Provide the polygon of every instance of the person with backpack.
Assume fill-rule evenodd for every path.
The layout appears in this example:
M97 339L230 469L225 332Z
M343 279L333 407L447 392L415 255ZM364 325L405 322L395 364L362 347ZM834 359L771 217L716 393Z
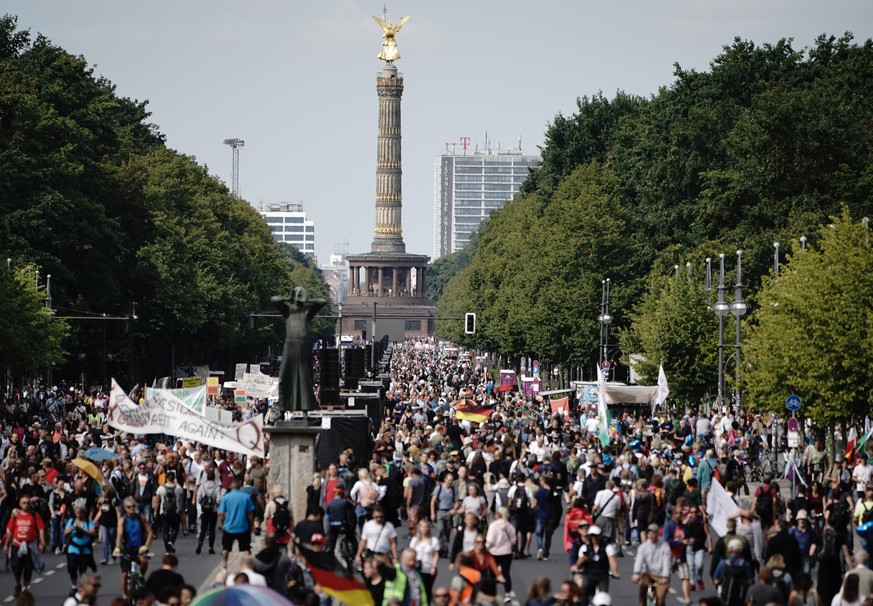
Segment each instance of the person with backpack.
M810 524L808 511L802 509L797 511L796 516L797 526L790 527L789 534L794 537L797 542L801 560L801 572L809 574L812 568L812 547L818 543L818 537L814 527Z
M748 591L746 598L746 603L750 606L766 606L770 604L785 604L782 593L779 588L774 585L774 580L773 571L767 566L763 566L758 575L758 583L754 584Z
M451 536L453 517L457 512L459 505L455 489L453 485L454 479L453 474L449 473L444 476L443 480L435 489L431 498L430 508L431 518L437 524L440 556L447 557L451 541Z
M198 485L196 493L196 504L200 513L200 529L196 551L197 556L201 554L204 541L208 537L208 553L211 555L215 553L214 547L218 513L217 512L222 490L220 483L216 479L216 471L211 466L207 466L204 471L205 475L203 481Z
M824 510L825 518L831 520L831 526L838 532L851 553L853 548L854 534L849 527L852 520L852 513L855 507L851 494L844 491L838 480L833 480L831 484L831 491L829 496L826 500L826 504Z
M166 553L175 554L174 544L179 534L181 523L181 515L184 505L184 490L176 483L176 475L174 471L167 471L165 484L156 490L153 502L153 509L161 521L162 537Z
M509 508L511 522L517 532L517 545L515 553L516 560L530 557L530 546L532 539L533 522L532 505L535 501L531 490L527 487L524 474L517 474L515 485L511 487L507 495L510 503Z
M843 562L849 562L851 557L843 536L832 526L830 519L825 519L825 526L822 535L820 548L816 548L813 553L818 558L818 575L816 584L822 604L830 604L834 596L839 592L843 571Z
M777 491L772 482L772 476L769 474L764 474L762 481L762 485L755 491L753 502L752 509L760 519L762 527L765 532L771 528L778 510L778 496Z
M266 531L273 535L273 542L281 552L287 552L291 540L293 520L288 499L283 494L282 487L277 484L272 486L272 498L264 506L264 516ZM315 505L311 507L307 507L307 511L319 506Z
M148 551L154 536L152 529L146 518L138 512L138 504L134 497L127 497L123 503L124 515L119 516L116 537L115 549L113 553L113 557L120 557L121 581L121 590L123 595L127 595L127 579L131 566L131 561L135 560Z
M727 544L728 556L720 561L713 575L713 583L719 590L719 595L725 606L745 606L747 594L754 578L750 563L741 556L744 546L740 539L734 538Z

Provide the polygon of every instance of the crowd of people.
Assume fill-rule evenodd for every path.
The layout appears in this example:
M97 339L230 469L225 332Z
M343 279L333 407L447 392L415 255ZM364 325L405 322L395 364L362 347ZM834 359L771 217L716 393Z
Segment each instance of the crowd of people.
M681 601L732 606L857 604L873 593L867 533L854 531L873 521L873 464L856 454L830 459L822 441L813 439L797 458L785 454L776 420L726 406L708 413L686 410L651 415L648 409L616 409L605 441L595 404L575 399L555 411L548 397L529 397L496 384L486 365L426 342L412 341L393 348L383 422L373 429L371 453L344 452L312 476L304 519L294 521L288 497L269 477L269 462L163 436L120 435L105 423L106 396L98 391L63 387L7 398L0 447L0 522L5 530L3 545L19 602L26 605L34 575L43 573L45 552L66 553L71 605L96 603L100 566L119 565L122 585L108 593L143 604L190 604L197 592L177 571L176 546L180 534L196 536L196 556L218 555L220 586L241 583L269 586L296 604L328 604L331 598L313 578L306 555L326 551L363 583L377 605L512 603L609 606L611 584L636 582L639 603L664 606L671 579L681 582ZM519 589L513 579L526 559L564 562L556 592L544 576ZM721 489L736 507L718 535L706 509L708 494ZM100 481L77 461L94 446L111 453L96 463ZM147 574L154 540L164 549L162 568ZM277 418L264 401L236 413ZM473 403L478 421L458 412L457 401ZM233 548L243 554L237 570L227 571ZM633 559L632 575L621 576L621 557ZM749 481L751 467L765 468L760 484ZM791 478L790 491L779 487L782 476Z

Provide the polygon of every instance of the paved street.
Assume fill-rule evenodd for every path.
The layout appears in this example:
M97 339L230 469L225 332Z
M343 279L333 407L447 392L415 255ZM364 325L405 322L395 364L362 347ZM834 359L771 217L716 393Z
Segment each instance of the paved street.
M553 590L557 590L562 581L570 578L569 563L561 547L563 532L562 527L555 531L553 539L553 553L548 561L538 561L534 558L514 561L512 569L513 587L519 602L523 604L528 587L537 576L547 576L552 582ZM193 534L186 537L181 535L175 545L180 562L179 571L189 583L201 590L207 588L211 583L220 561L220 554L195 556L196 541ZM38 604L60 605L68 594L70 586L66 570L66 559L64 555L45 554L47 565L45 574L34 578L32 589ZM618 559L621 578L610 580L610 593L619 604L635 603L636 587L630 580L634 559L629 555ZM121 595L119 565L97 566L103 580L99 604L108 604L112 598ZM2 572L0 576L0 599L3 603L11 603L14 582L10 572ZM716 593L708 580L710 557L706 554L704 568L705 590L691 592L694 603L701 597ZM153 555L150 571L159 569L164 551L162 542L156 539L151 546ZM448 585L452 575L448 568L448 563L445 559L441 561L435 586ZM681 585L677 579L673 577L668 604L682 602ZM229 567L231 571L237 570L239 554L231 554ZM787 496L789 492L788 484L783 480L780 484L781 493ZM400 548L408 546L408 540L401 538ZM99 563L102 546L96 543ZM532 553L536 553L536 539L532 543ZM397 532L403 537L406 529L401 529ZM752 493L757 485L750 486ZM220 545L220 535L216 540Z
M45 554L46 568L44 575L34 577L31 587L38 605L59 606L68 595L70 588L70 583L66 568L66 555ZM192 534L185 538L181 534L175 545L180 564L178 572L183 575L187 582L198 588L207 579L211 582L213 572L220 561L220 554L209 556L205 552L200 556L195 555L196 541ZM95 544L97 555L98 569L102 582L99 604L104 605L109 604L113 598L121 595L120 574L120 564L100 566L99 562L102 556L102 544ZM11 603L14 580L11 572L4 572L0 576L0 603ZM163 545L159 540L152 543L153 557L149 566L149 572L159 569L164 552Z

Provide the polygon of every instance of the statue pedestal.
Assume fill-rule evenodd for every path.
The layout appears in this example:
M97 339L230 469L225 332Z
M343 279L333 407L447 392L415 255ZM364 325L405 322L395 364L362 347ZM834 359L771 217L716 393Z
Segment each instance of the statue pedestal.
M264 429L270 436L270 444L269 448L270 464L268 482L270 486L277 484L282 487L283 494L288 500L295 523L305 518L307 498L306 488L311 484L316 461L315 449L317 436L321 431L320 426L310 426L306 420L279 421L275 426Z

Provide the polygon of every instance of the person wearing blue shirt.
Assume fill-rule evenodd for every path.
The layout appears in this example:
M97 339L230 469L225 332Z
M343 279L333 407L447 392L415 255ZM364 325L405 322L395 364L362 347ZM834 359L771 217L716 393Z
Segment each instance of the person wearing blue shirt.
M65 531L67 542L67 565L72 587L70 595L74 596L78 588L78 578L89 568L96 573L96 565L93 555L93 542L97 535L97 529L93 521L87 517L87 505L85 499L77 499L73 505L75 516L67 520Z
M223 531L222 540L222 565L226 570L228 555L236 541L241 552L251 556L251 531L255 507L252 498L240 491L240 482L234 478L231 483L230 491L222 497L218 508L218 512Z

